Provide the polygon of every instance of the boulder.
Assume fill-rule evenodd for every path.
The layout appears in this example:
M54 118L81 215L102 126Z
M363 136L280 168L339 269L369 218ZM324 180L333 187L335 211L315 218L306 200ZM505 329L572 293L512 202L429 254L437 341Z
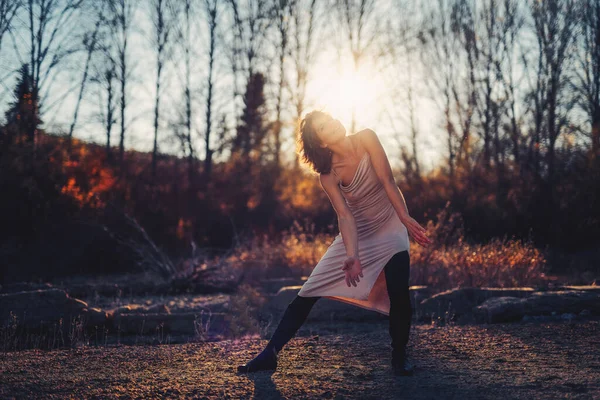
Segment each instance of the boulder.
M421 301L416 308L420 320L430 320L428 319L448 316L452 319L471 313L474 307L482 303L488 299L496 297L515 297L520 298L529 296L536 291L531 287L511 288L485 288L467 287L465 288L457 288L442 292L434 295Z
M569 285L565 286L560 286L555 289L558 290L562 291L566 290L572 290L587 291L591 291L600 292L600 286L596 285Z
M307 321L331 321L332 319L350 321L363 321L383 319L388 317L377 312L339 301L326 298L321 298L312 308L307 318ZM279 319L289 304L296 296L302 286L290 286L281 288L276 295L272 296L263 309L263 313L270 314Z
M193 313L184 312L175 314L157 313L131 313L109 314L110 330L125 335L169 334L182 334L194 336L205 329L209 332L222 332L227 329L227 319L225 313L214 313L210 314L191 312Z
M323 297L312 308L307 318L307 321L330 321L333 319L337 320L352 321L386 320L389 317L381 313L337 300L330 299ZM276 294L270 297L262 311L265 314L270 314L279 318L291 302L296 296L302 286L290 286L281 288ZM431 289L424 286L410 286L410 292L413 299L419 299L430 295Z
M261 287L265 293L271 293L275 294L283 287L291 286L302 285L306 278L303 279L299 278L294 278L284 277L282 278L276 278L266 279L261 282Z
M493 323L500 322L508 322L522 319L525 315L532 316L570 315L574 316L585 311L591 314L600 315L600 293L593 291L565 290L567 291L558 291L536 292L525 298L508 297L501 299L489 299L479 306L475 307L473 311L477 322Z
M434 289L428 286L419 285L409 286L409 290L411 295L411 300L414 307L420 304L423 300L432 296L438 292Z
M22 282L15 282L13 283L6 284L0 287L0 293L6 294L7 293L13 293L25 291L44 290L48 289L53 288L53 285L49 283L44 283Z
M143 314L152 313L150 314L159 313L170 314L170 309L164 304L156 304L149 306L138 304L128 304L109 311L115 315L118 314L133 314L131 313Z
M487 300L480 305L475 307L473 311L476 321L488 323L507 322L518 321L522 319L525 314L525 305L523 299L515 297L503 296L504 297L491 298Z
M72 298L63 290L55 288L43 289L0 294L0 319L4 325L10 322L11 315L16 318L16 325L36 329L50 324L57 323L62 319L64 325L69 325L75 318L80 318L85 326L103 325L106 321L107 317L106 313L98 308L88 307L87 303L79 299Z

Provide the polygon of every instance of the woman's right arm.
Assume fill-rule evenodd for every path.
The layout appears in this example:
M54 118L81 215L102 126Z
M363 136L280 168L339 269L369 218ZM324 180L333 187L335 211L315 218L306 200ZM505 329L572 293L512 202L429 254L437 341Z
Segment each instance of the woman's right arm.
M347 257L355 257L360 260L358 252L358 237L355 219L344 198L339 187L331 174L320 174L320 182L323 189L326 193L337 215L340 232L346 248Z

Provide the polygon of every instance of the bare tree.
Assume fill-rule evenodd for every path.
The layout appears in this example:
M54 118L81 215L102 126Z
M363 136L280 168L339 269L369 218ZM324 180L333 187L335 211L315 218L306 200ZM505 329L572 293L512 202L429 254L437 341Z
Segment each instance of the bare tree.
M184 16L185 22L185 36L183 41L184 45L185 59L185 80L184 84L185 110L185 117L186 139L188 154L188 179L190 183L190 187L194 179L194 149L192 137L192 120L191 71L191 55L192 47L191 28L192 4L192 0L185 0Z
M429 89L429 95L443 113L443 125L446 132L446 139L448 155L448 165L451 182L454 183L457 153L458 133L460 122L453 111L456 97L454 93L457 89L458 83L458 63L457 56L459 52L459 44L456 37L451 31L450 18L451 0L437 0L435 7L424 8L425 18L419 37L422 47L421 55L422 59L421 63L426 69L425 74L426 78L425 82Z
M275 120L273 129L273 133L275 145L274 153L275 159L276 171L279 171L280 163L282 121L283 97L284 89L287 84L285 73L286 69L286 55L289 53L288 46L290 35L291 15L293 10L294 1L290 0L279 0L275 6L276 24L279 43L277 50L278 54L278 77L275 110Z
M120 129L119 152L119 161L122 167L124 156L124 142L126 134L126 113L128 97L127 92L130 71L130 67L128 57L128 44L131 28L132 21L135 13L135 8L136 4L135 0L106 0L110 15L109 19L111 23L112 33L116 47L117 55L117 79L120 86Z
M93 87L91 90L95 90L99 111L93 115L104 128L106 140L106 149L107 159L113 161L113 155L111 149L112 130L117 121L118 92L117 83L118 55L115 50L116 46L113 36L113 21L105 18L102 10L98 10L99 15L98 21L102 20L105 22L97 27L95 50L97 57L90 58L89 67L91 71L89 74L89 80Z
M273 15L273 6L271 1L247 0L228 0L233 16L233 35L230 55L234 85L234 104L237 104L237 100L242 96L242 92L245 88L249 79L257 70L258 57L262 52L266 38L274 20ZM240 84L238 80L241 74L244 83ZM237 119L237 105L234 111Z
M217 16L218 7L217 9L218 0L205 0L205 5L209 30L208 66L207 87L206 112L206 128L204 136L205 142L205 150L206 154L204 168L204 174L207 180L210 177L212 166L212 157L213 151L211 148L210 140L212 131L213 105L214 68L216 44L218 15Z
M465 73L461 80L461 85L455 86L452 92L455 103L456 112L461 130L456 162L466 171L471 171L472 141L474 116L477 108L478 74L478 67L482 54L476 30L476 23L477 15L473 4L468 0L455 0L451 7L450 20L451 31L455 35L463 50L462 54L466 56L465 64L458 70ZM455 57L460 55L456 53Z
M100 109L99 115L104 126L106 138L106 149L107 159L111 160L113 156L111 149L111 141L112 129L116 121L116 105L117 105L115 89L116 67L117 67L115 59L109 58L106 65L103 65L100 72L90 80L99 84L99 90L102 90L106 92L106 102L104 105L102 101L102 96L98 96L101 99L99 103Z
M25 9L28 20L27 27L30 45L29 51L31 84L33 89L32 95L38 104L43 108L43 99L47 99L47 93L42 93L43 89L47 91L50 86L49 78L55 78L56 74L52 75L60 64L70 55L74 53L79 49L70 40L77 26L73 21L77 21L76 15L82 8L84 0L26 0ZM44 107L48 109L52 107Z
M173 14L169 12L169 5L166 0L153 0L152 16L154 32L154 38L153 42L156 52L156 80L155 84L156 92L154 111L154 134L152 160L152 177L156 179L156 174L158 151L158 138L160 118L160 106L162 78L162 73L166 62L170 57L172 47L169 47L169 39L172 29L174 21Z
M523 113L519 111L519 107L521 87L525 86L522 82L524 78L523 73L519 76L515 68L517 61L522 58L522 47L519 43L519 39L524 23L524 19L517 0L503 0L502 13L502 18L499 29L501 33L499 37L501 43L498 56L495 62L495 69L502 89L504 100L504 112L508 121L504 129L508 132L509 139L511 144L511 150L516 168L520 166L521 156L520 151L524 137L521 129ZM523 170L519 168L519 173Z
M293 45L289 47L295 72L293 83L289 85L291 99L295 109L295 120L299 122L305 109L306 90L309 76L310 68L314 61L317 51L316 46L313 46L315 33L315 17L318 1L316 0L297 0L290 3L291 10L290 11L293 31L292 35L293 39ZM300 164L299 156L295 152L295 158L294 167L297 168ZM306 14L302 11L307 10Z
M2 48L2 39L5 33L11 29L13 19L17 14L20 8L23 4L22 0L0 0L0 52Z
M193 62L197 57L197 33L193 28L198 25L193 22L198 19L198 8L199 2L192 0L185 0L182 4L182 9L177 11L177 13L181 12L182 15L173 16L174 19L183 23L173 23L173 38L174 44L180 44L183 55L183 70L182 74L179 68L175 68L179 81L183 87L183 106L174 108L178 116L178 121L171 123L173 128L181 146L181 151L187 159L188 180L191 184L195 179L195 169L196 151L192 134L194 122L193 121L194 111L195 87L192 80L193 74Z
M544 133L548 144L546 158L548 172L547 183L550 188L554 187L554 171L555 147L557 139L568 121L568 114L573 106L567 96L568 63L572 55L570 50L574 37L574 32L576 25L576 9L573 0L546 0L542 2L531 2L531 10L538 47L538 75L535 89L536 97L536 134ZM543 121L538 120L543 117ZM536 141L541 138L536 137Z
M97 51L98 43L98 37L101 25L104 21L104 17L100 11L93 31L84 35L83 44L87 51L87 55L84 67L83 75L77 100L71 125L70 126L68 136L68 145L70 149L73 134L77 121L80 107L83 97L88 77L90 67L94 53Z
M381 44L380 54L387 60L385 69L386 79L389 87L391 106L389 112L391 122L395 132L399 130L395 128L395 121L399 120L409 126L412 154L408 154L402 145L403 152L402 156L406 165L406 169L410 174L410 179L420 179L420 168L417 147L417 142L419 131L417 124L415 96L416 83L413 77L413 70L419 50L418 34L422 22L414 17L419 6L414 0L396 1L388 14L384 38ZM401 79L406 71L407 79Z
M592 162L600 162L600 0L585 0L578 4L579 18L581 22L581 29L577 39L577 67L574 78L574 90L577 95L578 105L587 115L591 130L589 134L591 141L590 158Z

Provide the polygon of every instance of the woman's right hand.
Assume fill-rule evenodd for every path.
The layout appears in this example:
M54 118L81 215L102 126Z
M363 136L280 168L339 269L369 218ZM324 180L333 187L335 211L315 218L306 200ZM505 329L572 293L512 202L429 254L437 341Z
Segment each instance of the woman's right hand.
M345 271L346 277L345 279L348 287L351 287L351 283L355 288L357 286L356 282L360 282L359 276L364 277L362 272L362 268L359 257L353 256L349 256L344 262L343 268L341 269Z
M411 216L407 215L400 219L407 229L409 234L415 239L416 242L422 246L426 247L430 244L433 243L432 240L425 235L427 231L414 219Z

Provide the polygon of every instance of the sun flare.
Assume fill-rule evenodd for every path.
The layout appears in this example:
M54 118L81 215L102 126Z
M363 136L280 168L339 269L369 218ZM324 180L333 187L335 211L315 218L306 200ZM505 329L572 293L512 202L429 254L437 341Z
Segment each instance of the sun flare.
M373 69L366 64L356 72L350 63L338 69L328 64L324 64L315 69L313 76L307 88L308 96L314 108L323 110L331 113L333 117L339 119L350 133L353 112L356 120L355 130L376 123L375 118L380 113L384 106L383 102L385 87L383 80Z

